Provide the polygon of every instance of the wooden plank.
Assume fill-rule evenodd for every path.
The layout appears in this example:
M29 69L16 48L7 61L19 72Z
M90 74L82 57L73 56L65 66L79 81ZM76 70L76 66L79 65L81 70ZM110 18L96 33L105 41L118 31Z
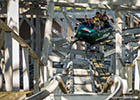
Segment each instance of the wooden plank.
M26 91L30 90L29 89L29 52L28 48L22 48L22 57L23 71L23 89Z

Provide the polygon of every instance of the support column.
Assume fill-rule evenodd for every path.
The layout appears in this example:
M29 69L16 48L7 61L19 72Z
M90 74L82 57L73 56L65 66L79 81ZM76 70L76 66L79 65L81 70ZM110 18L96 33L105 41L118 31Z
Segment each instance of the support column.
M22 48L22 54L23 68L23 89L26 91L30 90L29 89L29 52L28 48Z
M51 37L52 39L52 34L51 29L52 31L52 25L54 13L54 9L53 11L54 7L54 5L53 0L47 0L48 7L47 12L48 17L45 24L45 30L43 42L42 55L41 59L46 66L44 66L44 80L46 83L48 78L47 74L48 76L48 71L47 73L48 69L47 66L52 67L51 64L46 63L49 61L48 58L49 54L51 54L52 48Z
M116 11L116 21L117 31L118 31L115 36L116 42L115 41L116 45L115 43L116 47L115 45L116 49L116 65L115 63L116 67L116 75L118 75L122 78L123 90L122 91L124 94L128 92L128 84L127 80L125 76L126 72L125 70L125 66L123 66L124 61L122 53L122 46L123 48L122 41L122 33L123 19L123 15L120 11Z
M115 35L115 47L116 53L115 58L116 56L116 61L115 66L116 64L116 69L115 74L118 75L123 76L121 75L122 73L121 74L122 68L123 67L121 61L120 61L122 58L122 37L120 33L122 32L122 20L120 15L122 14L118 11L116 11L116 19L117 33Z
M39 70L40 72L39 67L39 60L38 59L34 59L34 93L40 92L39 91Z
M41 39L40 25L40 19L38 15L36 15L36 27L37 31L36 36L36 52L39 57L40 57L40 53L41 49L40 51L41 45L40 41Z
M110 72L114 74L115 74L115 70L116 72L115 68L116 70L115 61L115 54L112 54L111 57L111 68Z
M34 51L34 32L32 27L30 27L31 40L31 47ZM31 13L31 21L30 19L32 26L33 24L33 15ZM33 58L31 56L30 60L31 58L31 64L33 64Z
M134 83L134 88L135 90L139 90L140 88L140 61L138 60L136 61L135 70ZM138 52L138 56L140 56L140 49Z
M130 15L130 28L133 28L134 26L134 17L131 13Z
M5 61L4 59L5 63L4 74L5 83L5 87L6 91L12 91L13 89L13 77L12 62L12 37L10 32L6 32L5 37L5 46L4 44L5 52Z
M7 22L8 26L12 28L12 29L18 33L19 33L19 0L9 0L8 2L7 17ZM19 90L20 85L19 66L20 65L19 62L19 44L16 40L12 39L12 55L13 53L12 59L13 75L13 86L14 90Z

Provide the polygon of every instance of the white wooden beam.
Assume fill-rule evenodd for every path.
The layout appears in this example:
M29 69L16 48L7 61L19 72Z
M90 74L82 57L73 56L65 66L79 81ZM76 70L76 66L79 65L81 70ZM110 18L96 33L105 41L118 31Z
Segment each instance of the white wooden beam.
M136 62L135 69L134 84L134 88L135 90L139 90L140 88L140 61L137 60Z
M52 37L52 25L54 14L54 3L52 1L54 0L49 0L48 2L47 0L48 6L47 5L48 11L46 11L48 16L46 19L47 19L45 23L45 31L43 41L43 45L41 59L45 65L44 68L44 82L46 83L48 79L49 75L48 77L48 66L51 67L53 66L49 65L51 63L48 63L48 57L50 53L51 55L52 49L51 51L52 47L51 39Z
M116 56L115 54L116 60L116 65L115 63L116 67L116 75L120 75L122 77L123 72L122 74L121 71L122 73L122 64L120 60L121 58L122 60L122 37L120 33L121 31L122 33L122 21L120 17L120 12L117 11L116 14L116 23L117 29L119 32L115 34L115 48Z
M22 57L23 71L23 89L26 91L30 90L29 89L29 83L30 85L29 79L30 81L29 76L29 52L28 48L22 48Z
M51 51L50 48L51 50L51 39L52 33L51 32L52 28L53 14L53 9L54 5L53 2L50 1L48 5L48 12L47 12L49 16L48 17L46 21L45 28L44 38L43 41L42 56L41 58L44 64L47 64L48 56Z
M12 28L12 29L18 33L19 32L19 0L10 0L8 1L7 16L7 22L8 26ZM19 90L20 86L20 77L19 73L20 75L19 70L19 44L16 40L12 39L12 50L13 48L12 52L12 56L13 54L12 59L13 75L13 87L15 90ZM20 34L16 34L18 35Z
M11 33L6 32L8 33L5 34L5 46L4 44L5 52L5 56L3 57L5 57L4 61L5 61L4 76L5 82L5 87L6 91L12 91L13 89L13 77L12 62L12 41L11 43L12 39Z

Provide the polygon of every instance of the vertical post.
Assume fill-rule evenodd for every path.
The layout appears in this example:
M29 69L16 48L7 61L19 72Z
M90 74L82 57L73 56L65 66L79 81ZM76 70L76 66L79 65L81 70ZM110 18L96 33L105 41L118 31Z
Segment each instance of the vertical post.
M4 32L3 30L0 34L0 52L2 47L3 46L4 40Z
M39 91L39 60L38 59L34 59L34 93L40 92Z
M121 77L122 72L121 74L122 64L120 60L122 57L122 37L120 33L122 32L122 23L121 25L122 21L122 20L120 16L121 13L118 11L116 11L116 25L118 29L117 28L118 31L115 35L115 48L116 52L115 50L116 54L115 56L116 58L116 62L115 66L116 64L116 69L115 73L116 75L120 75Z
M4 64L5 66L4 61L0 55L1 59L0 60L0 91L4 90L3 89L3 68L5 67Z
M128 84L127 80L125 76L126 72L124 67L122 63L124 59L123 60L122 51L122 38L121 33L122 35L122 28L123 22L122 18L123 20L123 15L120 11L116 11L116 25L118 29L117 28L118 31L115 36L116 42L115 41L116 45L115 43L116 51L116 65L115 63L116 67L116 75L118 75L124 79L122 79L123 89L123 93L127 93L128 91Z
M7 22L8 26L12 28L12 29L18 33L19 31L19 0L9 0L8 3L7 16L8 14L7 18ZM19 90L20 84L19 69L19 45L17 41L13 39L12 40L12 55L13 53L12 59L13 75L13 86L14 90Z
M131 13L130 15L130 28L133 28L134 24L134 17Z
M30 27L31 40L31 47L34 51L34 32L32 27ZM31 13L31 21L30 19L32 25L33 23L33 15ZM31 56L30 60L31 58L31 65L33 62L33 58Z
M121 37L120 33L116 33L115 38L116 44L115 48L116 46L116 56L115 54L116 60L116 75L121 75L122 73L121 74L122 65L120 61L120 60L122 57L122 47L121 49L122 45L122 35Z
M51 65L49 65L50 63L48 65L48 59L49 53L50 55L52 50L51 47L52 49L51 45L52 31L51 33L52 28L52 24L53 20L54 12L53 10L54 6L53 0L47 0L48 8L48 9L47 13L48 17L45 24L45 30L43 42L42 55L41 59L45 65L44 68L44 81L47 82L47 76L48 72L47 74L48 69L47 66L51 67Z
M122 15L123 19L123 23L122 28L125 29L126 25L126 18L125 17L126 13L123 13L123 17Z
M65 17L64 16L63 23L63 34L64 32L63 38L66 38L67 36L67 29L68 25Z
M111 73L115 74L115 68L116 70L115 61L115 54L112 54L111 57L111 71L110 69Z
M6 32L5 37L5 43L4 48L5 46L5 61L4 59L5 63L4 74L5 83L5 87L6 91L12 91L13 89L13 78L12 63L12 37L10 32Z
M140 88L140 61L138 60L137 59L135 66L135 71L134 84L134 88L135 90L139 90ZM140 56L140 51L138 51L138 56Z
M40 42L41 38L40 27L40 19L38 15L36 15L36 27L37 31L36 36L36 51L38 56L40 57L40 47L41 49L40 45L41 46Z
M29 89L29 52L28 48L22 48L22 55L23 69L23 89L26 91L30 90Z

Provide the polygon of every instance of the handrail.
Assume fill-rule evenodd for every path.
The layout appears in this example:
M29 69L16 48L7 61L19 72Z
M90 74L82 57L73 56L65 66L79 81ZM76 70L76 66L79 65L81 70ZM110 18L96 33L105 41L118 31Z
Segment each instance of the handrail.
M110 100L113 96L117 95L118 91L119 93L122 86L122 82L120 77L116 75L114 77L114 81L116 81L115 84L117 82L118 83L116 89L112 92L114 93L112 93L108 96L106 100Z
M23 48L27 47L29 50L30 57L31 55L34 59L38 59L39 60L39 64L42 66L44 66L43 62L40 60L40 59L30 47L25 41L24 43L24 41L21 37L17 35L17 32L12 30L9 26L5 25L7 24L5 23L0 19L0 27L4 32L5 30L4 34L6 32L10 32L12 36Z
M59 86L63 93L67 94L67 89L66 89L63 81L60 75L57 75L55 76L50 80L48 84L44 89L44 90L41 91L35 94L30 97L29 97L24 100L41 100L45 98L55 91L55 89Z

